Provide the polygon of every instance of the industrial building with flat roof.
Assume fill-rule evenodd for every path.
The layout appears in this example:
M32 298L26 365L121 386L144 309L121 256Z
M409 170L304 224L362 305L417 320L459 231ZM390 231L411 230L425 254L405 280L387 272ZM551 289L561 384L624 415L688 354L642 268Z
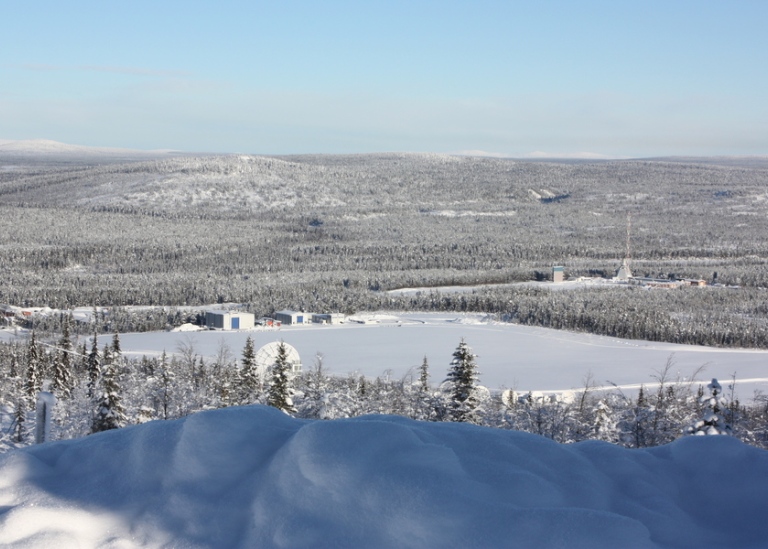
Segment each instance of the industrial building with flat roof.
M255 324L255 317L253 313L217 310L206 311L205 318L206 327L210 329L230 330L253 329Z

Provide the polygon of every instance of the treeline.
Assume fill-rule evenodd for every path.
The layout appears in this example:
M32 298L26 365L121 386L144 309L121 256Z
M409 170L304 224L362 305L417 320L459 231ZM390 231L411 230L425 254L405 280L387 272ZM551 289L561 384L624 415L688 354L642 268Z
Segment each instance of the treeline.
M586 332L615 337L698 345L753 348L768 348L768 290L751 288L687 287L672 290L607 284L560 291L552 287L507 287L479 289L470 293L447 295L429 291L415 296L403 296L391 299L389 305L396 310L424 310L486 312L498 314L498 320L557 329Z
M370 414L395 414L426 421L470 421L484 426L532 432L565 443L596 439L634 448L659 445L699 430L726 432L756 446L768 448L768 399L760 395L748 406L733 399L733 380L713 394L703 383L671 379L672 361L654 375L655 383L631 397L618 391L596 392L590 379L569 399L533 393L517 394L510 390L492 392L480 385L471 349L462 341L451 356L448 348L444 358L423 359L420 368L399 379L380 377L372 380L361 376L333 377L326 373L322 355L316 356L312 367L293 377L284 378L284 400L297 418L330 419ZM187 343L170 355L129 359L122 356L118 335L103 348L87 344L75 349L62 336L53 347L42 345L34 338L27 344L0 344L0 448L20 447L33 442L35 397L42 388L57 395L51 439L74 438L107 429L154 420L176 419L201 410L237 405L274 403L274 374L254 368L253 349L246 344L241 355L222 345L216 357L205 360Z
M413 295L401 295L371 290L343 282L319 288L308 285L298 285L292 289L268 287L252 292L250 302L237 305L240 309L260 317L273 315L276 310L286 308L311 312L339 312L348 313L382 310L407 311L471 312L490 313L499 321L632 339L724 347L768 348L768 290L758 288L686 287L671 290L607 284L594 284L560 291L551 286L503 285L477 288L463 293L442 293L426 290ZM76 334L155 331L168 330L186 323L203 325L204 308L186 307L97 307L91 314L88 322L72 322L69 329ZM34 315L18 321L21 327L35 331L44 336L57 337L68 320L69 312L55 312L47 315ZM442 279L447 284L457 284L456 280Z

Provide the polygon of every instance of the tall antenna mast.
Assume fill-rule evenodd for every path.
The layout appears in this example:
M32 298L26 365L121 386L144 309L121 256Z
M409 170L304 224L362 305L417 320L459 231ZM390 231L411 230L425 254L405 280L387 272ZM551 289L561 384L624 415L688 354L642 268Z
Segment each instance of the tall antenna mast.
M627 281L632 278L632 274L629 265L631 257L631 213L628 212L627 219L627 228L626 247L625 256L615 278L621 281Z
M629 265L631 257L631 250L630 246L631 238L631 212L628 212L627 217L627 226L626 249L625 260L625 264L629 269Z

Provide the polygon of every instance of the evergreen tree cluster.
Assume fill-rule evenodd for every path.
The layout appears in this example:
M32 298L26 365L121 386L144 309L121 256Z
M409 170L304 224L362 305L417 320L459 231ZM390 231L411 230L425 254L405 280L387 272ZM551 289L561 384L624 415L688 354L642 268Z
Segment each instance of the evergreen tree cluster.
M171 355L133 359L123 357L117 335L109 344L95 352L71 351L70 372L63 377L72 381L58 387L50 384L57 397L52 438L65 439L152 420L176 419L201 410L237 405L268 404L296 417L318 419L348 418L365 414L395 414L425 421L457 421L534 433L565 443L594 439L639 448L666 444L687 433L730 434L750 444L768 449L768 399L760 394L750 406L733 399L734 380L729 383L730 397L714 379L705 392L702 384L670 378L673 362L654 375L656 383L630 398L619 391L597 392L589 377L573 399L544 394L491 391L481 385L475 356L464 340L442 361L446 368L445 380L437 387L430 384L431 370L426 356L417 370L399 380L387 375L372 380L355 374L344 377L327 375L322 355L317 356L311 369L292 375L286 360L284 343L279 347L274 366L260 376L254 376L252 345L247 343L239 360L225 347L208 362L189 345ZM41 387L43 380L61 377L60 339L56 348L44 347L33 337L25 344L0 344L0 449L32 443L34 399L30 387Z

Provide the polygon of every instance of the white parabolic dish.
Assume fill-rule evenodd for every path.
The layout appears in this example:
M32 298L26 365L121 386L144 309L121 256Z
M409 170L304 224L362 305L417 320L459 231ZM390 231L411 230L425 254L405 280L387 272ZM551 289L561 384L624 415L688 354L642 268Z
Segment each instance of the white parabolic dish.
M291 371L297 373L301 371L301 360L298 352L294 347L287 343L276 341L263 346L255 353L255 361L261 375L271 370L277 357L279 347L281 343L285 346L287 361L291 366Z

